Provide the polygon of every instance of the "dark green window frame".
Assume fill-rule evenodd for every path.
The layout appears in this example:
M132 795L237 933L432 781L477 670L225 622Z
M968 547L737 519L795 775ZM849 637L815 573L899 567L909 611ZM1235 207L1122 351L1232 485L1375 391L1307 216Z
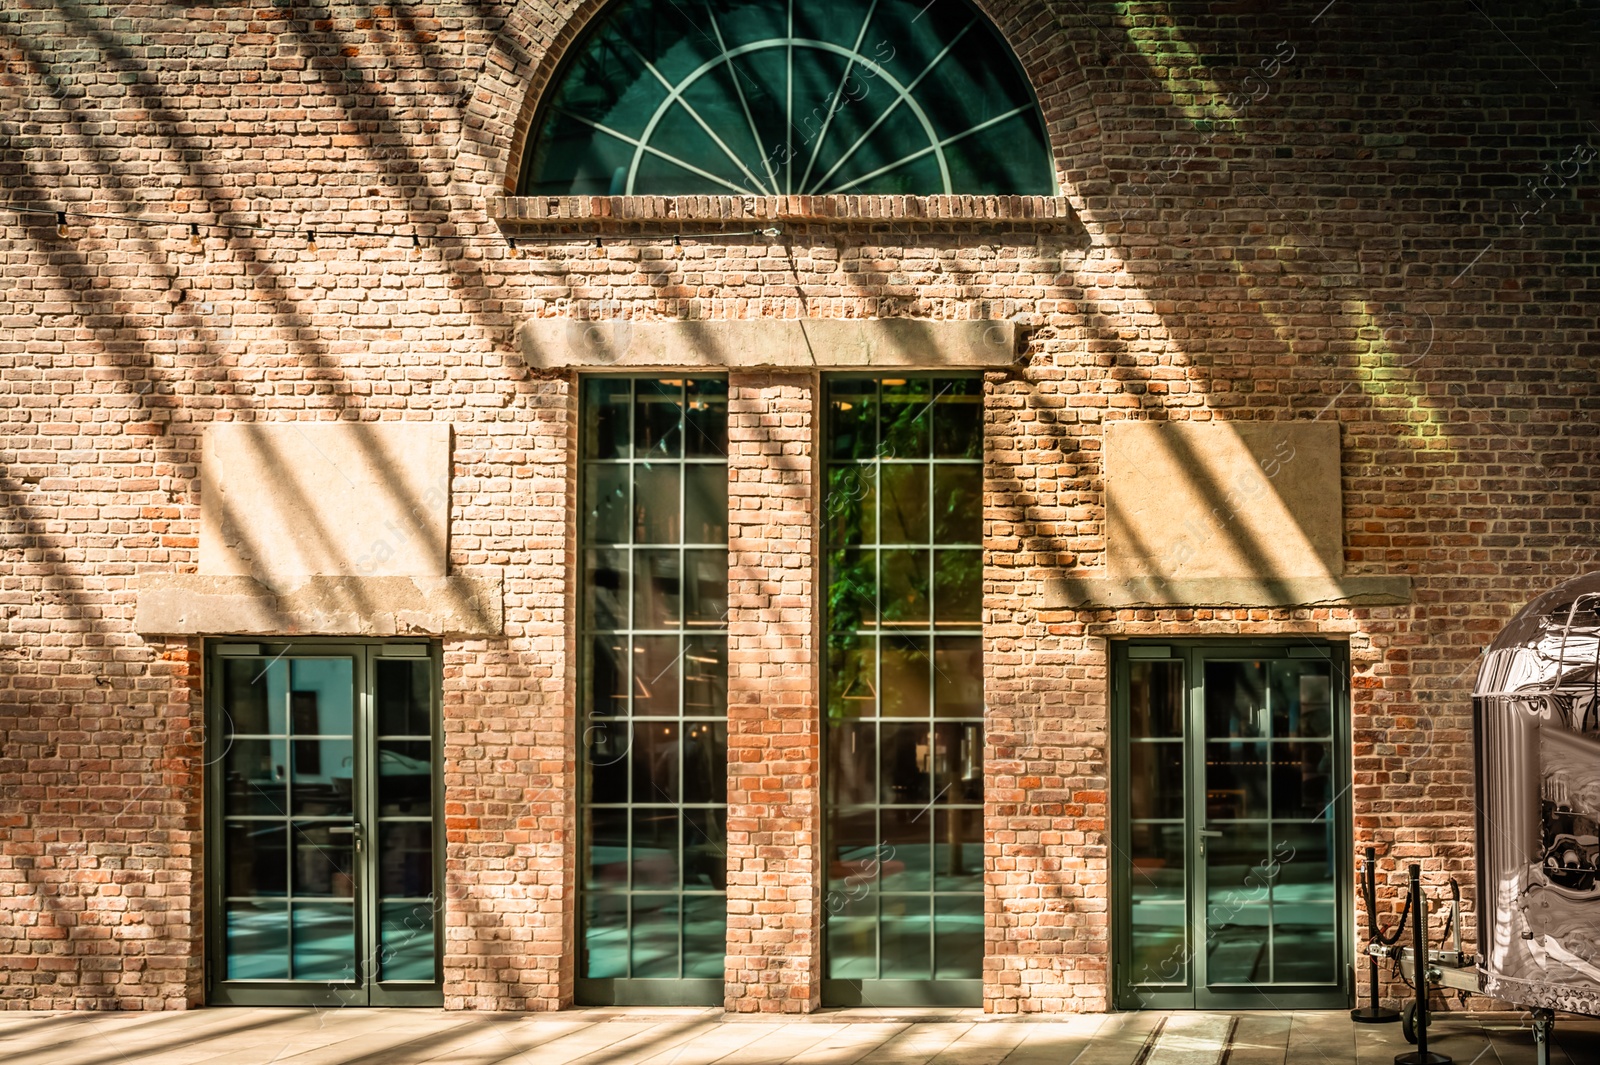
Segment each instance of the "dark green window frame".
M822 448L827 488L823 508L826 587L825 736L825 971L822 992L824 1005L979 1005L984 947L984 712L982 671L983 471L983 377L975 374L902 373L824 377L826 419Z
M439 645L431 641L338 639L257 640L220 638L206 641L206 758L204 768L206 846L206 1001L216 1005L441 1006L444 939L444 798L441 765L441 669ZM329 733L309 724L322 709L298 695L291 670L295 662L335 663L349 661L352 696L350 729ZM295 907L330 910L348 899L353 924L348 952L300 962L295 945ZM229 949L233 912L274 911L285 910L284 966L276 968L268 951L252 964L237 964ZM229 697L260 683L274 669L283 669L286 704L274 729L269 708L266 729L252 727ZM284 828L283 888L276 888L271 849L240 852L230 844L239 835L270 834L278 823ZM339 790L298 798L302 771L311 779L350 780L351 815L321 810ZM277 802L247 779L252 754L284 759L270 783L283 782L284 799ZM414 880L417 840L428 850L427 895L388 889ZM412 685L407 703L378 705L381 692L395 683ZM330 876L329 890L301 893L309 856L313 879ZM400 786L423 765L429 778L420 796L413 785ZM322 855L336 839L343 857ZM424 670L425 692L415 687L418 668ZM348 756L350 777L337 778ZM425 795L426 811L413 809Z
M1124 1009L1344 1008L1352 994L1353 908L1351 865L1351 725L1348 645L1313 637L1290 636L1279 639L1188 639L1112 640L1111 876L1114 1007ZM1206 731L1206 665L1254 662L1325 664L1329 681L1329 803L1320 822L1330 865L1326 907L1333 916L1333 962L1326 979L1306 982L1200 981L1198 963L1216 934L1211 925L1234 921L1250 906L1277 907L1276 890L1289 881L1297 854L1279 849L1276 825L1306 822L1305 816L1257 817L1212 822L1212 799L1227 802L1228 793L1211 794L1208 764L1218 740ZM1133 882L1150 883L1150 875L1133 867L1141 845L1133 840L1136 825L1146 831L1163 824L1176 834L1173 856L1182 867L1182 941L1136 956L1133 928ZM1204 881L1206 843L1232 845L1226 833L1246 821L1271 825L1272 843L1260 850L1247 875L1212 885ZM1136 668L1182 673L1176 727L1133 726L1131 673ZM1174 787L1181 793L1181 808L1156 817L1133 818L1133 747L1141 743L1154 748L1176 743L1181 759L1147 758L1145 776L1165 777L1164 786L1140 779L1141 801L1147 806ZM1306 744L1308 738L1276 735L1276 725L1265 737L1243 737L1237 742L1267 748L1266 793L1270 796L1281 784L1275 777L1278 745ZM1277 963L1271 941L1275 918L1270 918L1263 950L1272 953L1268 979ZM1164 760L1172 769L1157 771Z
M715 1005L723 1002L726 949L727 671L728 530L727 381L722 375L666 374L584 377L580 382L580 684L580 867L576 996L583 1005Z
M587 26L553 79L530 133L518 185L522 195L1055 195L1054 168L1041 109L1017 58L988 18L969 0L689 0L681 4L617 0Z

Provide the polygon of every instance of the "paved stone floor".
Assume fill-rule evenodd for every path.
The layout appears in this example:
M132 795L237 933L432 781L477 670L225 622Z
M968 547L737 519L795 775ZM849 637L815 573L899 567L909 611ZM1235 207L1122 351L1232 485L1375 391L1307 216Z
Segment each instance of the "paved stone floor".
M1397 1025L1356 1026L1341 1012L1114 1014L1043 1020L987 1017L976 1011L837 1011L788 1020L747 1019L707 1010L578 1010L557 1014L490 1014L415 1010L213 1009L177 1013L0 1013L0 1065L122 1065L129 1062L181 1065L648 1065L852 1065L857 1062L909 1065L1386 1065L1407 1049ZM1439 1017L1430 1049L1450 1054L1459 1065L1508 1065L1534 1062L1532 1038L1521 1018L1505 1014L1450 1014ZM1600 1020L1563 1017L1558 1025L1554 1062L1564 1065L1600 1063Z

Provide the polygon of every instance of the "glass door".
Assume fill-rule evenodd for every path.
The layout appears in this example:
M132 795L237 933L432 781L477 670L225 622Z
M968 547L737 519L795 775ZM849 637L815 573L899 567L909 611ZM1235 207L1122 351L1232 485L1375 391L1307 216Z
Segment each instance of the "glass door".
M426 643L269 645L230 642L212 645L207 670L208 997L212 1003L248 1005L440 1005L438 882L439 869L438 668L433 649Z
M1280 645L1120 645L1115 652L1115 767L1116 1000L1120 1008L1335 1008L1348 1005L1350 964L1348 700L1346 660L1341 647L1303 642Z

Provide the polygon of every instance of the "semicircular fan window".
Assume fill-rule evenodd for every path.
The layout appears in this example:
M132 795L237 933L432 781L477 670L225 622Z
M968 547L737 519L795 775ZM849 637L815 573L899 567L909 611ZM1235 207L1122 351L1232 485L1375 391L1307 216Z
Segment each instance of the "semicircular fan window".
M557 73L530 134L518 192L547 195L1054 194L1053 168L1040 107L1013 54L988 19L967 0L618 0L593 21Z

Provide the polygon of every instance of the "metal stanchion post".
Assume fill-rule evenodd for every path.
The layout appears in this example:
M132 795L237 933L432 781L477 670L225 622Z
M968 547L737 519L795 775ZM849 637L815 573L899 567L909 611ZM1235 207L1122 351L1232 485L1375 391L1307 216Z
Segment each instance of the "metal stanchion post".
M1379 967L1377 957L1368 952L1370 1006L1351 1009L1350 1014L1353 1021L1360 1023L1384 1023L1395 1022L1400 1019L1399 1011L1379 1006ZM1368 919L1369 945L1379 939L1376 911L1376 847L1368 846L1365 850L1362 872L1363 895Z
M1414 980L1416 999L1415 1025L1417 1037L1417 1047L1415 1051L1397 1055L1394 1060L1395 1065L1453 1065L1453 1058L1443 1054L1431 1053L1427 1047L1427 998L1428 992L1427 973L1428 963L1427 912L1422 890L1419 865L1411 864L1408 869L1413 916Z

